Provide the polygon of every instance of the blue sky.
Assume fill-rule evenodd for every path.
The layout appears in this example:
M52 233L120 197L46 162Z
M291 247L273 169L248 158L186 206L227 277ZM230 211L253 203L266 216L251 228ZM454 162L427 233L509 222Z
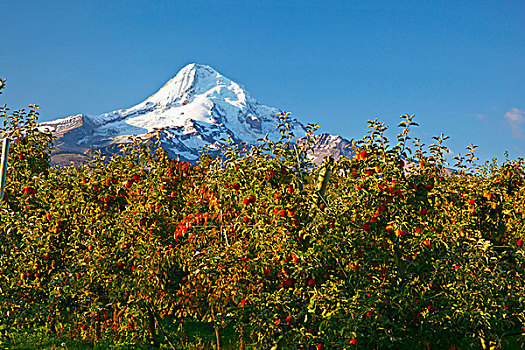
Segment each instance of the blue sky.
M367 121L376 117L394 128L401 114L415 114L420 126L413 134L428 142L429 138L442 132L451 137L446 143L454 153L464 154L466 146L472 143L479 146L477 154L483 160L495 157L502 161L505 150L514 158L525 156L525 1L173 1L28 1L0 1L0 77L8 79L7 88L0 100L12 109L23 108L32 102L41 106L41 120L49 120L78 113L97 114L131 106L147 98L189 62L208 64L226 76L241 83L261 102L290 111L304 123L315 122L321 125L321 131L339 134L348 138L361 138L366 129Z

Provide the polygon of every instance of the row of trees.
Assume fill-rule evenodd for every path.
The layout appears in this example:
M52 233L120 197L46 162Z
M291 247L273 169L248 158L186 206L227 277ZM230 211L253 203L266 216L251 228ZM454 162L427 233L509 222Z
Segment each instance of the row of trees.
M233 329L238 348L315 349L459 347L475 343L487 348L524 332L525 317L524 256L525 189L523 161L508 161L500 166L473 167L472 156L458 159L458 171L451 175L445 173L443 137L427 148L409 136L409 129L416 125L411 116L403 116L395 146L385 137L386 125L372 120L366 137L353 143L356 156L352 159L328 160L318 169L309 164L310 142L296 144L283 114L280 141L262 140L258 146L226 144L222 159L203 154L197 166L169 159L159 146L152 150L139 142L129 144L112 158L97 157L83 167L49 168L50 135L37 131L36 108L11 113L3 106L0 116L6 118L2 132L13 140L9 163L6 196L0 207L0 325L5 335L18 328L43 326L58 336L153 343L173 342L172 326L193 320L212 325L220 348L224 329ZM316 127L310 126L307 140Z

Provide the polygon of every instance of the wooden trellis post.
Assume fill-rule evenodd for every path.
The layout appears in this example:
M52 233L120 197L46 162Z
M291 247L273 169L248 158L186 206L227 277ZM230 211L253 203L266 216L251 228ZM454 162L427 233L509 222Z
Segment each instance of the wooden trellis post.
M317 196L316 201L318 207L324 199L325 192L331 174L332 168L334 161L330 155L323 160L323 165L320 171L318 178L317 190L316 195Z
M5 184L6 180L7 172L7 168L8 158L10 139L8 138L4 138L2 144L2 150L0 166L0 201L2 201L3 200Z

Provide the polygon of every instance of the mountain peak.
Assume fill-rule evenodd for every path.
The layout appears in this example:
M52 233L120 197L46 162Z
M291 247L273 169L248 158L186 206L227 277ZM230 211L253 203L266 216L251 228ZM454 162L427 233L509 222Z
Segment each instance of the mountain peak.
M210 66L201 64L191 63L184 67L158 91L144 102L156 105L170 105L180 103L189 103L194 94L203 94L214 89L219 90L224 87L233 86L238 90L242 90L241 86L226 78Z
M190 63L182 68L176 75L175 77L170 80L171 81L175 79L182 79L185 77L191 80L197 78L203 79L207 79L224 78L222 75L210 66L201 64L194 63Z
M184 73L190 71L203 71L207 72L211 74L220 74L214 69L211 66L202 64L194 63L190 63L185 66L180 70L178 74Z

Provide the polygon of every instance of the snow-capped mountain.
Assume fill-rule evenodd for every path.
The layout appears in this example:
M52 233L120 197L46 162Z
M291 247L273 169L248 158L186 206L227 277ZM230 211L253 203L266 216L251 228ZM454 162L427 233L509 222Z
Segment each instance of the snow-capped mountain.
M280 135L277 129L279 109L261 104L246 91L243 86L223 76L208 65L189 64L181 70L158 91L143 102L127 109L121 109L95 116L80 114L43 123L41 125L48 128L57 136L56 151L53 157L56 164L60 163L62 158L70 159L67 154L80 156L88 150L99 149L110 154L116 144L127 142L130 135L136 135L145 140L153 139L160 131L162 146L171 157L178 157L182 160L193 162L199 157L198 149L205 145L210 145L213 149L230 136L233 141L254 143L268 134L270 139L276 140ZM304 136L304 125L291 117L288 122L296 137Z
M324 133L322 134L314 135L313 138L315 142L312 154L308 154L315 165L321 165L324 158L330 156L331 156L335 159L339 159L343 155L349 158L352 158L351 142L345 139L340 136ZM305 139L299 139L298 142L299 143L305 142Z

